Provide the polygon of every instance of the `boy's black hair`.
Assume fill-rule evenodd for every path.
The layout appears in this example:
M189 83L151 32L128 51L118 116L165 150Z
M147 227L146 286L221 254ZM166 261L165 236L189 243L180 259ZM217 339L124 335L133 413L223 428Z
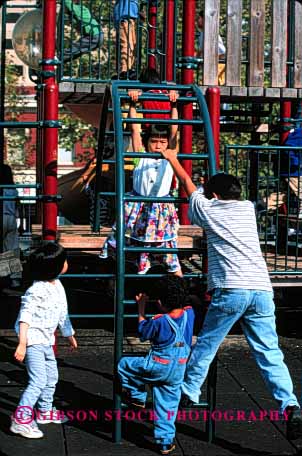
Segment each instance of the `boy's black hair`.
M48 242L43 245L32 252L29 258L29 264L31 273L33 280L46 281L50 281L55 279L60 274L62 270L67 257L65 249L61 245L57 243Z
M159 125L151 124L146 130L143 135L142 140L144 146L147 151L148 143L148 142L151 137L164 137L168 139L169 141L170 133L170 129L168 125L160 124Z
M146 68L142 70L142 71L139 78L140 82L145 83L155 84L159 84L161 82L159 73L158 73L156 69L150 68Z
M241 195L241 185L239 181L235 176L228 174L222 173L218 173L210 178L208 182L205 184L204 191L205 196L209 199L214 198L213 193L216 193L223 200L239 200Z
M14 184L14 182L12 170L10 166L6 164L1 164L0 167L0 184L2 185L6 185L4 184L10 185Z
M201 10L200 9L198 16L199 14L199 18L200 17L204 18L204 12Z
M181 308L186 305L188 293L186 283L184 279L180 277L173 275L168 275L164 278L159 280L153 284L153 291L150 290L150 299L159 299L164 307L169 311L177 308Z

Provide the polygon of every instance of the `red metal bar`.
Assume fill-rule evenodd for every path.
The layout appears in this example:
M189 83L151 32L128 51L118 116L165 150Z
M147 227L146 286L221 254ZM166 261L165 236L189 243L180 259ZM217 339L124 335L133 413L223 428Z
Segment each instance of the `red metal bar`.
M175 32L175 0L166 0L166 40L165 38L166 48L165 52L166 56L166 63L165 67L166 71L166 81L170 82L175 80L175 71L174 67L175 59L175 41L176 37Z
M216 166L219 170L220 162L220 89L217 87L211 87L207 89L206 96L209 114L211 122L212 129L215 149L216 161Z
M50 128L48 127L43 129L42 137L43 171L43 191L44 195L57 195L57 160L58 138L58 128ZM54 64L46 65L44 62L42 68L43 69L42 76L44 87L43 95L44 99L43 105L44 109L44 121L50 120L58 121L58 86L56 81ZM44 0L43 5L43 60L54 60L56 44L55 40L56 34L56 0ZM55 240L57 229L57 202L43 202L43 212L42 227L44 240Z
M280 117L281 119L286 118L291 118L292 104L290 101L283 101L280 105ZM290 21L291 6L289 1L287 6L288 18L288 23L286 40L286 44L287 60L289 60L289 52L290 30ZM280 142L282 146L285 142L289 134L289 131L282 131L280 134ZM288 85L289 69L288 64L286 68L287 78L287 87ZM288 125L290 124L281 120L281 124L283 127Z
M156 28L157 20L156 22L157 14L157 2L156 0L154 1L150 1L149 3L148 14L148 20L149 28L148 26L149 34L149 52L151 49L154 53L156 49ZM151 69L156 69L156 56L152 54L149 53L148 58L148 67Z
M280 107L280 117L281 119L285 118L291 118L291 111L292 103L289 101L282 101ZM289 134L289 131L282 131L280 134L280 142L282 146L285 142ZM283 127L289 125L291 124L288 122L284 122L281 120L281 124Z
M195 20L195 0L183 0L183 22L184 20L182 38L182 53L183 57L194 57ZM180 151L186 153L192 153L192 126L188 125L184 125L181 129L180 147ZM194 79L193 69L188 66L190 65L185 65L182 69L182 84L192 84ZM188 217L188 203L181 203L179 210L180 223L184 225L190 224L190 221ZM193 107L191 102L183 106L182 114L182 118L190 120L193 116ZM192 162L186 159L182 164L187 173L191 176L192 174ZM186 197L185 191L181 187L180 192L180 197Z

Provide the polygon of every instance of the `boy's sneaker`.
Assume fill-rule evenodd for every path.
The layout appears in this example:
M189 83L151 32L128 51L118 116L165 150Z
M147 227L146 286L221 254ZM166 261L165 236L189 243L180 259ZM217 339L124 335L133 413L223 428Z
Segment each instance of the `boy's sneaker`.
M288 440L295 440L301 438L302 438L302 413L300 408L296 406L289 406L285 409L288 415L288 419L286 423L286 436Z
M58 410L54 407L50 410L45 412L37 410L36 413L36 420L38 424L48 424L52 423L57 424L62 424L67 423L68 419L65 414L64 411Z
M130 393L127 391L126 391L122 393L122 402L128 406L130 406L138 408L145 408L146 404L145 402L131 397Z
M197 404L190 399L186 394L182 394L181 397L180 401L179 408L184 409L188 409L193 407L197 405Z
M16 421L14 417L11 417L11 422L10 431L15 434L18 434L26 438L30 438L35 439L42 438L44 434L43 433L38 427L37 424L34 420L28 424L23 424Z
M169 454L174 451L176 447L174 443L169 443L171 444L159 444L158 447L160 454L164 455Z

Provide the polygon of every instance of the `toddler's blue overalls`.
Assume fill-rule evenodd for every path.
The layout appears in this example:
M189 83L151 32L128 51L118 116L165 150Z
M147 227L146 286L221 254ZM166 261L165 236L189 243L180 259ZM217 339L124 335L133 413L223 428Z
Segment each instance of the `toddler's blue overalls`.
M154 436L158 444L171 444L175 436L175 421L177 414L181 391L181 385L183 381L188 355L189 357L190 349L184 338L184 333L187 321L187 314L185 311L180 326L166 313L162 318L166 318L175 334L175 340L171 344L163 346L157 346L153 345L149 353L146 357L125 357L120 360L118 367L118 372L123 386L129 393L132 399L138 400L142 402L146 401L147 394L145 390L145 384L151 384L153 389L154 425Z

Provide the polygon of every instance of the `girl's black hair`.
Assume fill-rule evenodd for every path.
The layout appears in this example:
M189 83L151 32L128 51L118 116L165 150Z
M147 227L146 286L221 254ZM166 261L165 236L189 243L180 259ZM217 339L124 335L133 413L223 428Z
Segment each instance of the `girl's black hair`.
M61 245L57 243L48 242L44 244L40 247L33 251L29 258L29 265L32 277L33 280L46 281L50 281L55 279L60 274L62 270L67 257L65 249Z
M159 125L151 124L146 130L143 134L142 139L143 145L146 150L148 146L148 142L151 137L164 137L168 139L169 141L170 135L170 129L168 125L160 124Z
M4 184L10 185L14 184L13 175L12 170L10 166L6 164L1 164L0 167L0 181L1 185L6 185Z
M235 176L228 174L222 173L218 173L210 178L208 182L205 184L204 191L205 197L209 199L214 198L213 193L217 194L223 200L239 200L241 195L241 185L239 181Z
M146 68L142 70L142 71L139 78L140 82L145 83L155 84L159 84L161 82L159 74L156 69L150 68Z

